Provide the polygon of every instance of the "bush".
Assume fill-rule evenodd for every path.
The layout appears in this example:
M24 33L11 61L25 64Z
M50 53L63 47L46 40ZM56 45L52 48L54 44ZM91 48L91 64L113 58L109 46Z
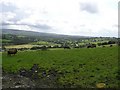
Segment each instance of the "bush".
M41 49L41 47L35 46L30 49L31 50L36 50Z
M41 50L45 50L49 49L45 46L41 47Z

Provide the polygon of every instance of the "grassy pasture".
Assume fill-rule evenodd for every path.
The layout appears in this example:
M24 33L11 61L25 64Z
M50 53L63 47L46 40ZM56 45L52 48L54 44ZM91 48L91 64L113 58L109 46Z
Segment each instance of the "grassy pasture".
M11 42L11 40L4 39L0 39L0 42L7 43Z
M52 43L45 41L40 41L36 42L32 42L31 44L36 45L58 45L60 44L56 44L51 42Z
M55 68L58 72L62 72L64 73L64 77L60 77L58 81L60 82L58 83L64 84L68 83L69 84L73 84L77 85L81 87L89 87L87 88L96 87L97 82L98 83L105 83L105 87L109 88L107 87L117 88L118 86L117 74L118 70L118 47L116 46L112 46L114 47L96 48L88 48L90 49L84 48L79 49L63 50L51 50L43 51L39 50L33 51L19 51L16 55L8 56L7 56L6 52L3 52L2 55L2 61L3 69L7 72L18 72L19 69L23 68L30 69L33 64L39 64L39 67L46 68L44 69L48 70L51 68Z

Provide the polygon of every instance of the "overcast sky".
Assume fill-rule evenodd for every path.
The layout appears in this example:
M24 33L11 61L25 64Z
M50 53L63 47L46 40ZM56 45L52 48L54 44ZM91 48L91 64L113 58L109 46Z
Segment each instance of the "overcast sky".
M0 18L0 22L2 26L2 28L16 29L23 30L34 31L47 32L61 34L73 35L90 36L105 36L118 37L118 1L120 0L0 0L0 8L3 8L0 10L0 14L2 18Z

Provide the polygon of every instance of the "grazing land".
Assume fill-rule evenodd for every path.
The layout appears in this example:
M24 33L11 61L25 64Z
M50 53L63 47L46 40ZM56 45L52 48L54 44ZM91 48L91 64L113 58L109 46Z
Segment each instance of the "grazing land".
M90 88L95 87L97 83L104 83L107 85L104 87L109 88L107 87L116 88L118 87L117 73L118 71L118 50L117 46L113 46L115 47L97 48L90 49L84 48L80 49L62 50L51 50L43 51L39 50L31 51L23 51L19 52L15 55L9 56L8 57L6 53L3 53L3 70L6 72L14 73L18 73L19 70L23 68L27 70L29 70L33 65L34 64L38 64L40 68L44 68L47 73L48 73L49 70L54 69L58 72L58 74L62 73L62 76L58 78L57 83L61 84L62 85L67 85L65 84L73 85L85 88L86 87ZM42 75L41 72L39 73L40 77Z
M120 80L120 73L118 69L118 48L120 44L118 38L112 37L92 37L74 36L60 35L44 33L32 32L23 31L15 30L3 30L3 33L2 38L0 41L2 41L2 46L0 49L0 55L2 58L1 62L0 60L0 65L2 62L2 87L5 88L118 88L118 83L120 83L119 78Z

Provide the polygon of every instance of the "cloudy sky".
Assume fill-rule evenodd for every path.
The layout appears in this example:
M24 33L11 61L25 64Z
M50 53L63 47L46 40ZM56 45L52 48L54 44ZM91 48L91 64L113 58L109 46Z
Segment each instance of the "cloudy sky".
M22 30L35 31L55 33L60 34L74 35L89 36L105 36L118 37L118 1L120 0L0 0L0 17L3 17L1 18L0 19L0 27L5 28Z

